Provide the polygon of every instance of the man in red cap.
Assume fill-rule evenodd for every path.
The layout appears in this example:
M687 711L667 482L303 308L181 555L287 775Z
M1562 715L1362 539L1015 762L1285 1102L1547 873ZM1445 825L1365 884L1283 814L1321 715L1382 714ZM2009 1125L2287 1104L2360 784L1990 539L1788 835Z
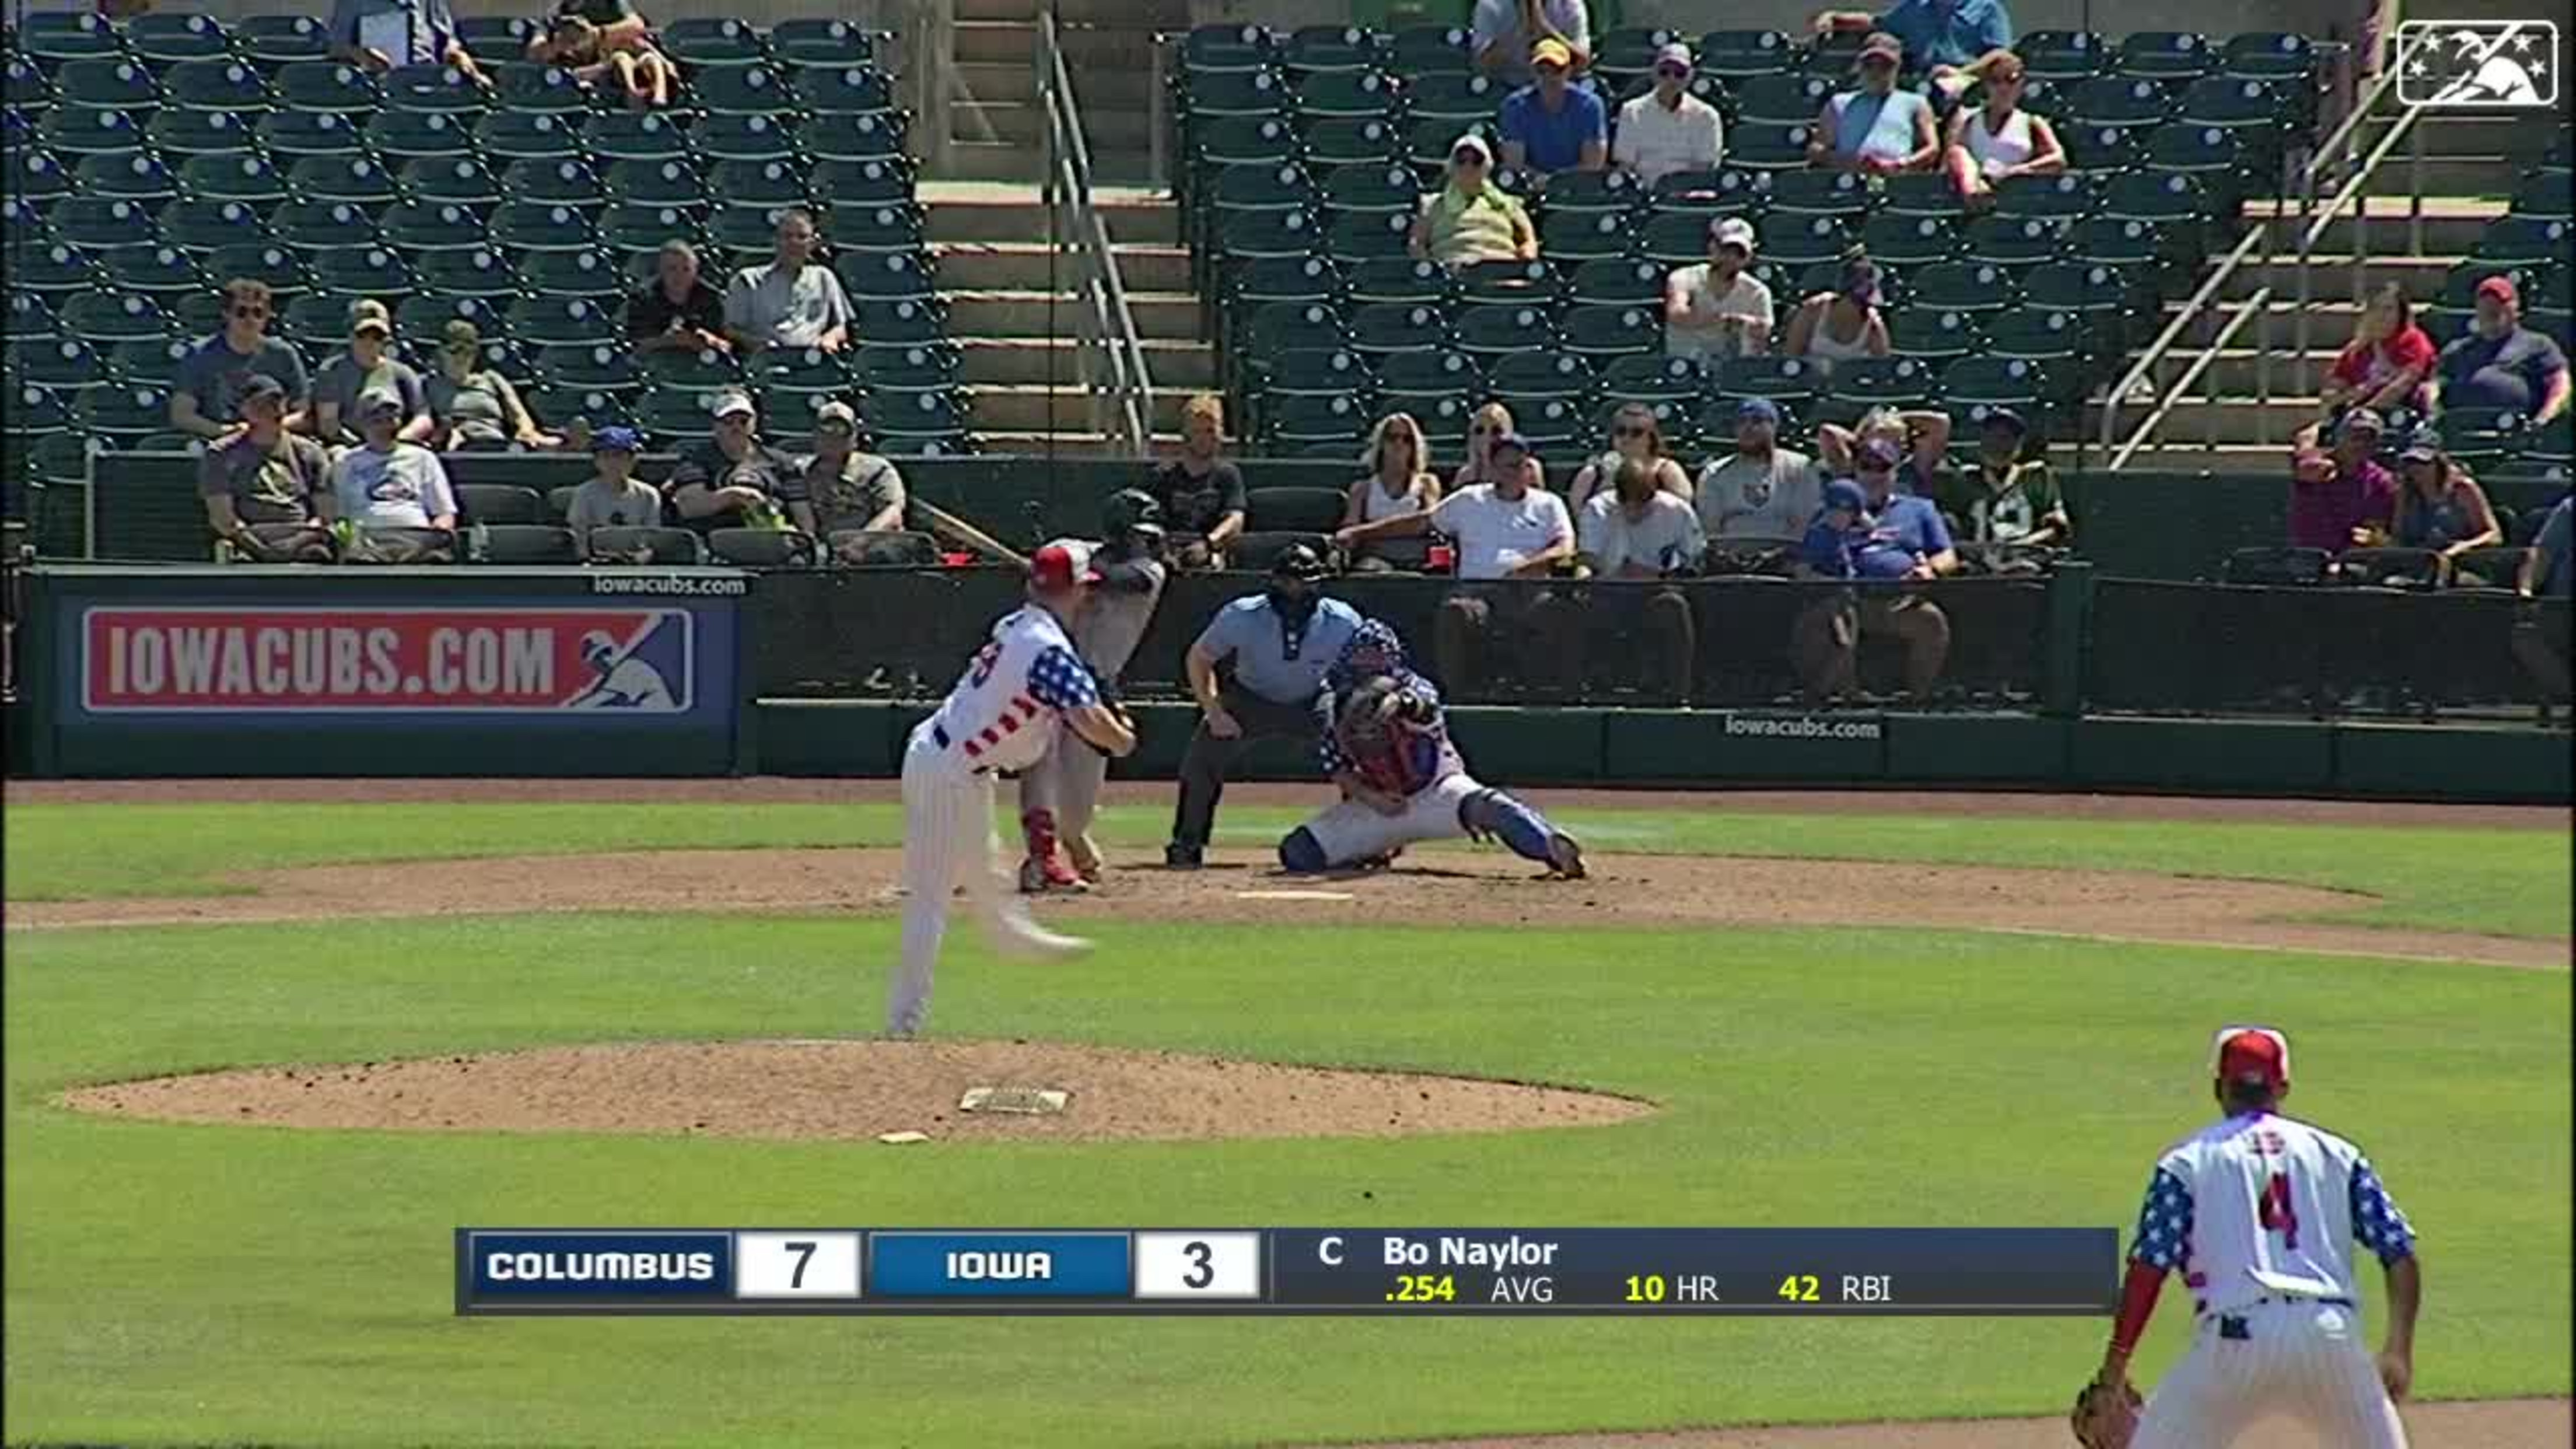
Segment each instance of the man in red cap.
M2234 1025L2219 1032L2212 1047L2213 1092L2226 1115L2167 1151L2155 1168L2131 1250L2124 1297L2095 1384L2125 1387L2129 1361L2168 1271L2181 1271L2198 1324L2192 1350L2165 1376L2136 1426L2130 1449L2224 1449L2250 1424L2274 1413L2302 1419L2337 1449L2405 1449L2406 1435L2395 1405L2408 1393L2421 1284L2412 1229L2357 1146L2320 1128L2276 1113L2290 1086L2289 1044L2277 1029ZM2389 1297L2386 1339L2375 1364L2362 1345L2359 1290L2350 1262L2355 1244L2372 1250L2384 1265Z
M904 1039L918 1035L925 1021L952 888L961 886L997 950L1035 957L1067 957L1088 949L1086 941L1045 931L1030 918L1016 893L993 821L993 776L1023 772L1046 755L1062 726L1107 755L1127 756L1137 740L1125 711L1103 700L1093 675L1076 652L1066 629L1096 575L1088 543L1058 539L1031 556L1027 605L1003 617L936 712L913 729L908 741L901 776L906 818L900 963L890 992L888 1035Z
M2571 384L2567 360L2553 338L2521 326L2518 289L2510 277L2499 274L2484 278L2476 288L2471 329L2444 347L2437 360L2433 384L2433 407L2437 413L2470 409L2510 410L2534 426L2550 422L2569 405Z

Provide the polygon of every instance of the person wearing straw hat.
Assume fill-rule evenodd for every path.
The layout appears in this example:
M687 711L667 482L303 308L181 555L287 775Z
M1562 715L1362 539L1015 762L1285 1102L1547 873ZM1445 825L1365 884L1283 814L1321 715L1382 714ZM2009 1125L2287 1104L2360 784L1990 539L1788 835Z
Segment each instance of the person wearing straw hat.
M1485 139L1471 132L1460 136L1451 148L1443 189L1425 196L1408 238L1412 255L1455 268L1483 261L1534 260L1538 255L1538 236L1522 203L1491 181L1495 156Z

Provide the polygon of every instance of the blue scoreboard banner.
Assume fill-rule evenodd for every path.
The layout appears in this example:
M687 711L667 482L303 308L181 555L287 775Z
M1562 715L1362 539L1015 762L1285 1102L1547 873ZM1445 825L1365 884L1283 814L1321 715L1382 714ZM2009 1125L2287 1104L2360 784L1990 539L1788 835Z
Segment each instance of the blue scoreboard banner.
M2110 1228L1540 1228L902 1229L761 1227L692 1229L458 1228L455 1238L458 1314L517 1314L1495 1314L2107 1316L2117 1304L2117 1231Z

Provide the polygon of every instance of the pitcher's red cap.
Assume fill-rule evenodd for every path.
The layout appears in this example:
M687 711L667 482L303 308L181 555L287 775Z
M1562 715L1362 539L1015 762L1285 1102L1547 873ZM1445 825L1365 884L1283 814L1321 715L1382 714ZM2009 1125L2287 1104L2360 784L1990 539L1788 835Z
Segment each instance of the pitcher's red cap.
M1060 539L1042 546L1031 556L1030 571L1032 586L1044 591L1061 592L1082 584L1097 583L1099 576L1094 568L1089 544L1078 540Z
M2487 276L2476 285L2476 296L2490 298L2508 305L2518 305L2518 290L2510 277L2500 274Z
M2289 1083L2289 1048L2284 1034L2268 1028L2237 1026L2222 1029L2213 1045L2213 1075L2230 1083L2256 1083L2278 1089Z

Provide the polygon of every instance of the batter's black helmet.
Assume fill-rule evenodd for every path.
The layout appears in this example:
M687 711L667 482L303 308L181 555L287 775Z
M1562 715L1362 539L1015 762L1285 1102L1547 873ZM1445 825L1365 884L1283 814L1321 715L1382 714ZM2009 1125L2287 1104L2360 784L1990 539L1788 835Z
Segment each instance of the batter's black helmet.
M1310 543L1299 541L1286 545L1274 559L1270 571L1271 576L1290 578L1312 582L1323 580L1330 576L1330 569L1322 555Z
M1102 525L1104 537L1115 538L1140 527L1161 527L1162 511L1159 501L1151 494L1139 489L1130 488L1113 493L1104 503Z

